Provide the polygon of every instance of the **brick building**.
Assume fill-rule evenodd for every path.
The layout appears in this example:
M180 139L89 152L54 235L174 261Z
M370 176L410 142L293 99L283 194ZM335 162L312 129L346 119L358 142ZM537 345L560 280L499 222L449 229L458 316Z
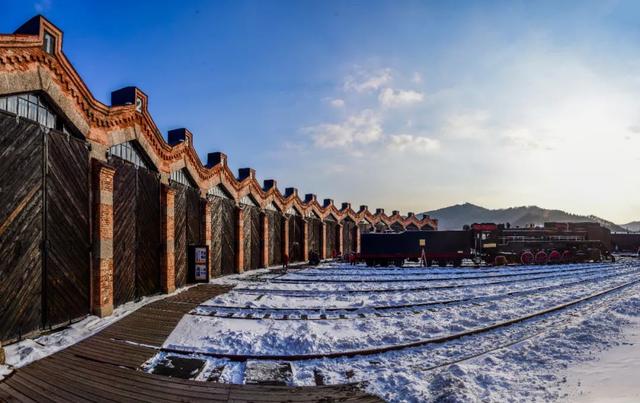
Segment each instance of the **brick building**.
M437 221L428 217L402 216L396 211L387 216L381 208L372 214L365 205L354 211L349 202L337 207L330 198L321 203L310 193L301 198L296 188L279 189L275 180L266 180L260 185L252 168L241 168L236 176L228 167L226 154L212 151L203 165L193 147L193 134L185 128L169 131L166 141L148 112L148 96L135 86L113 91L110 106L96 100L63 53L63 32L40 15L26 22L12 34L0 35L0 186L3 195L0 210L0 312L4 315L0 324L0 341L14 340L39 331L65 324L92 312L102 316L111 314L114 306L159 292L168 293L190 282L187 272L187 246L206 245L210 248L210 271L213 276L280 264L285 254L293 261L306 261L312 251L325 258L358 250L362 231L437 229Z

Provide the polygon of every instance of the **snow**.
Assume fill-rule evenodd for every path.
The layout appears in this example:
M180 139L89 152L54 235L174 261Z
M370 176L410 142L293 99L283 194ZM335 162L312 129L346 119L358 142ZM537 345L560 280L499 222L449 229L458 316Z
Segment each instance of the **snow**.
M219 382L244 383L245 364L207 356L219 353L274 355L329 353L389 346L446 336L517 318L584 297L640 278L640 263L633 258L616 263L498 268L437 268L375 269L326 264L319 267L280 274L262 272L251 277L237 275L232 281L239 285L228 293L207 301L184 317L165 343L164 348L185 351L185 355L208 361L198 380L206 380L211 373L221 372ZM325 384L362 383L367 391L390 401L508 401L555 400L566 397L566 367L591 359L601 351L619 345L625 329L640 315L640 285L634 285L592 300L508 326L444 342L349 358L292 360L293 385L315 385L319 376ZM221 305L235 317L204 316L222 310ZM144 366L147 371L167 353L161 352ZM287 308L288 319L277 316L281 308ZM352 279L352 283L327 282L341 278ZM252 311L258 319L247 319L242 316ZM300 320L303 313L313 320ZM334 312L328 309L352 309Z
M631 317L631 325L624 330L622 342L606 351L601 352L595 360L583 362L572 365L567 369L566 380L562 389L565 393L562 400L588 402L636 402L640 401L640 387L638 387L638 376L640 372L640 319Z

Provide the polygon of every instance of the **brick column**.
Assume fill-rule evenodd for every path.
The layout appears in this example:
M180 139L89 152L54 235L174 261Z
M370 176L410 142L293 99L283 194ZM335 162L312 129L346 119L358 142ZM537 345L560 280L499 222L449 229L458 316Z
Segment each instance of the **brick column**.
M308 220L304 220L303 223L303 261L308 261L309 259L309 224Z
M338 253L340 254L344 254L343 245L343 229L344 225L342 224L338 224Z
M326 235L327 226L326 224L323 220L321 224L322 232L322 244L320 256L322 260L327 258L327 250L326 246L327 234Z
M161 288L163 293L172 293L175 289L175 229L174 214L175 190L167 185L163 184L161 191L162 217L162 223L163 251L161 273Z
M361 229L359 225L356 225L356 253L360 253L361 247Z
M236 230L236 243L237 247L236 258L236 263L237 273L244 273L244 246L243 248L244 238L243 228L244 220L244 212L242 208L238 207L237 209L238 213L237 215Z
M99 317L109 316L113 311L113 290L114 284L113 269L113 195L115 170L111 167L94 160L93 164L94 180L94 211L95 215L93 260L92 281L92 298L91 302L92 312Z
M262 267L267 267L269 263L269 249L270 245L269 232L269 222L267 214L263 212L261 215L262 229L262 241L263 239L262 246Z
M285 216L284 220L283 237L283 261L284 259L284 255L288 256L290 262L291 257L289 253L289 218Z
M212 251L212 208L210 201L205 201L204 213L205 215L204 223L205 227L204 229L205 239L205 243L208 248L209 252L208 264L209 278L213 278L212 271L211 259Z

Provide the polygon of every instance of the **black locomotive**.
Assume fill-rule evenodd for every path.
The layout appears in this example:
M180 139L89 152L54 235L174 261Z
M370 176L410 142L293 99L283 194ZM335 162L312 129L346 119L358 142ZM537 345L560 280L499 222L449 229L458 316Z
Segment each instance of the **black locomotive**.
M491 265L512 264L540 264L597 261L610 258L611 235L609 230L596 223L560 223L550 222L541 227L512 228L507 224L484 223L467 226L462 230L450 231L409 231L397 233L367 233L361 235L361 252L358 257L370 266L380 265L384 266L392 264L400 267L406 260L421 261L428 266L435 264L442 266L450 265L461 266L463 259L470 259L478 264L484 262Z

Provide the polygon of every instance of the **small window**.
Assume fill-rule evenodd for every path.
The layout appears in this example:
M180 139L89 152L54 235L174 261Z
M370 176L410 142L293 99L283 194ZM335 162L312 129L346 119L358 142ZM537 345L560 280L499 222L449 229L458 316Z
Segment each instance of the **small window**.
M54 54L55 48L55 37L49 33L45 31L44 36L43 47L45 52L49 54Z
M184 168L183 168L178 170L171 172L170 176L170 180L172 181L189 187L196 188L198 187L195 182Z
M129 142L117 144L110 147L109 152L112 155L118 157L135 165L144 168L151 169L151 165L148 161L146 156L142 153L136 145L130 141Z

